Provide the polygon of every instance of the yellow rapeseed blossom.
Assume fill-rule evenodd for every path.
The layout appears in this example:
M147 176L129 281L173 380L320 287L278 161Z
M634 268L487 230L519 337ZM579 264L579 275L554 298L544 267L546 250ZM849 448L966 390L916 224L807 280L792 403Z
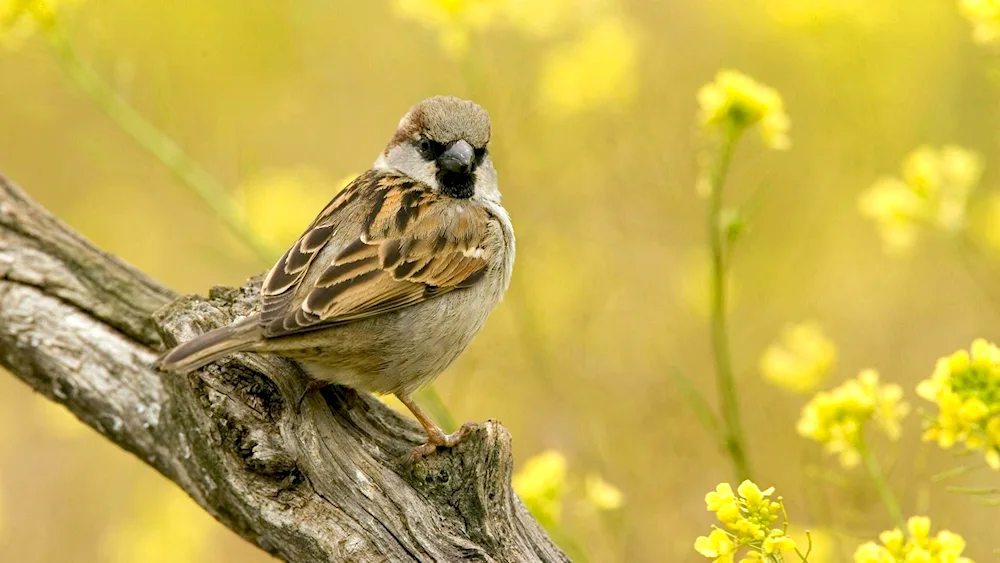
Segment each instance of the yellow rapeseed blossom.
M976 42L981 44L996 43L1000 38L1000 0L959 0L961 14L973 24L973 37Z
M538 39L547 39L566 34L576 27L584 27L603 17L615 15L616 0L395 0L394 5L399 15L416 21L438 33L439 42L447 54L458 57L466 53L471 36L492 27L508 27Z
M971 559L961 556L966 546L965 540L959 535L943 529L935 536L930 536L931 522L927 517L913 516L907 522L908 535L898 528L883 532L879 535L880 543L868 542L858 547L854 554L854 563L973 563Z
M638 51L636 27L629 24L621 15L615 0L395 0L394 5L399 15L416 21L437 32L442 49L455 58L466 54L471 36L490 28L513 29L540 41L560 40L551 46L541 59L539 72L538 99L543 108L553 115L565 115L598 108L618 106L633 99L638 81L636 59Z
M764 378L775 385L799 393L811 392L829 375L836 358L836 345L824 335L820 326L814 322L804 322L786 328L782 333L779 341L769 346L762 355L759 361L759 370Z
M80 0L0 0L0 46L11 48L18 46L24 40L40 28L45 28L51 26L58 9L77 3Z
M591 473L587 476L584 483L584 489L585 497L590 504L599 509L609 511L618 509L622 506L624 499L622 492L616 487L607 482L599 475Z
M350 175L335 183L325 182L317 172L305 169L269 171L247 181L240 186L238 194L247 220L257 236L268 246L277 249L285 248L297 238L320 210L345 186L357 175Z
M791 144L788 135L790 120L784 110L782 99L776 90L759 83L746 75L732 70L722 70L716 76L715 81L701 87L697 95L700 112L700 122L705 129L712 131L716 130L740 132L759 123L762 138L766 146L779 150L788 149Z
M609 16L596 21L581 31L577 38L567 43L555 46L542 60L539 87L539 98L542 105L553 113L559 115L575 113L599 107L620 105L631 100L635 92L637 81L636 58L638 49L634 30L621 18Z
M565 458L559 451L547 450L527 460L521 470L513 477L513 487L527 507L543 526L558 522L561 516L563 498L566 492L567 472L567 463Z
M804 407L796 428L800 435L820 442L830 454L839 454L840 463L845 467L855 467L861 460L860 449L863 445L864 427L871 420L893 440L899 437L901 420L909 411L909 405L902 400L903 392L900 386L893 384L880 384L878 373L874 370L865 370L855 379L849 380L833 390L819 393Z
M725 563L731 563L736 550L736 546L728 533L718 528L714 528L708 536L701 536L697 538L694 545L697 552L702 555L709 558L714 558L714 562Z
M467 49L471 34L485 29L495 21L503 0L395 0L394 4L398 15L415 20L438 33L439 41L443 50L450 55L455 56L463 55Z
M705 498L707 509L715 514L725 528L715 526L708 536L701 536L696 539L694 547L699 554L721 563L733 563L736 552L746 546L747 552L741 563L765 560L774 560L783 552L796 550L796 543L784 533L788 523L783 520L784 510L780 501L770 500L774 492L773 487L762 491L754 482L747 480L740 484L735 494L729 483L720 483L714 491L708 493Z
M9 44L12 37L16 37L23 36L25 27L30 24L30 15L28 11L29 0L0 0L0 43Z
M972 450L983 450L987 462L993 469L1000 470L1000 348L980 338L971 344L971 353L961 350L939 360L931 377L919 383L916 390L919 396L937 404L939 411L936 418L928 424L923 439L937 441L940 447L948 449L959 441Z
M982 160L976 153L957 146L946 146L940 149L922 146L910 153L903 162L901 178L882 177L859 197L860 212L877 223L884 246L888 252L899 253L914 247L920 227L927 226L951 234L960 233L965 227L969 197L977 185L982 171Z

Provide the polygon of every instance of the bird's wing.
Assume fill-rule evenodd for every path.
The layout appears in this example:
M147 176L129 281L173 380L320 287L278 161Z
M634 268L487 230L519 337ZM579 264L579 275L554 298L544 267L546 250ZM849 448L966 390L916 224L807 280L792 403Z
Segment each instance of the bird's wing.
M487 239L490 234L491 215L484 207L438 194L423 184L401 175L370 171L357 178L329 204L306 231L275 265L263 282L261 322L266 337L279 337L374 316L416 304L451 291L472 286L484 277L491 256ZM335 254L322 252L335 236L340 240L352 240ZM364 218L354 227L356 235L342 232L359 213Z

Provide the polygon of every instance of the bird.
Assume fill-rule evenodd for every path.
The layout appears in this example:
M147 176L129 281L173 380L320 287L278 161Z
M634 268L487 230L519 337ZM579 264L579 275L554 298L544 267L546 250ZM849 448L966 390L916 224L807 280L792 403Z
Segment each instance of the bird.
M515 256L515 238L510 216L502 205L496 170L489 150L491 124L488 112L476 103L451 96L433 96L418 103L407 111L375 163L337 194L265 275L260 290L260 311L182 343L160 356L154 365L164 372L187 374L238 351L271 354L295 360L313 380L307 390L333 383L364 392L395 395L424 428L428 441L412 451L415 458L458 443L474 425L469 423L448 435L412 400L415 391L432 381L452 363L480 331L510 285Z

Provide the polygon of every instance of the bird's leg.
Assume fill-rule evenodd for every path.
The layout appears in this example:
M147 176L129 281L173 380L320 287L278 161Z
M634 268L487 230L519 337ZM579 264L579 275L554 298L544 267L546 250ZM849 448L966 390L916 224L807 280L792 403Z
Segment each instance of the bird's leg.
M321 390L326 387L333 384L327 381L319 379L311 379L304 389L303 391L296 401L296 413L300 413L302 405L306 397L312 392Z
M301 413L301 407L306 397L311 393L315 391L320 391L330 386L338 387L337 391L349 410L360 405L367 413L368 405L363 402L355 389L348 387L335 384L324 380L316 379L311 379L299 397L296 403L296 413Z
M457 431L451 434L445 434L415 402L407 393L397 393L396 397L409 409L424 429L428 437L428 442L415 448L411 454L412 458L416 459L433 452L439 446L452 447L458 444L461 440L475 425L471 423L466 423Z

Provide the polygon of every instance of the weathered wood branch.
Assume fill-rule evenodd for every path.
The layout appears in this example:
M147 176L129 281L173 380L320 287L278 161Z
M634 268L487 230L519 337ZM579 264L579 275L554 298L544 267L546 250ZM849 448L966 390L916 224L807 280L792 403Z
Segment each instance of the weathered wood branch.
M293 404L307 381L294 364L277 358L243 353L184 378L161 373L148 367L162 348L246 314L255 306L258 283L251 279L243 288L214 288L207 299L195 296L176 298L173 292L113 256L99 251L0 176L0 361L11 373L54 401L64 404L80 419L169 478L222 523L271 554L288 561L482 561L515 562L568 560L529 514L511 488L512 459L510 434L496 421L485 422L457 447L411 463L406 454L424 438L416 424L369 396L352 396L333 389L309 397L298 414Z

